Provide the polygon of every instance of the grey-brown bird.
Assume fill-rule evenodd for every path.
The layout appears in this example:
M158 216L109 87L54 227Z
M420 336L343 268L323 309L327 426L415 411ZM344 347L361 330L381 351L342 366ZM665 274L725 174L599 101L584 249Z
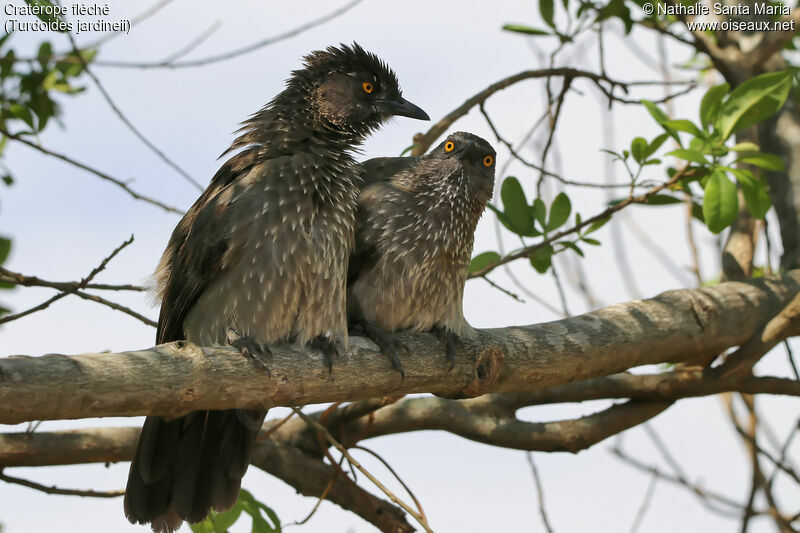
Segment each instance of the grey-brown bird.
M238 137L226 153L235 152L220 168L205 191L176 226L156 272L157 288L162 303L157 331L157 343L184 339L200 345L232 344L251 357L268 350L267 345L290 340L302 344L315 340L328 350L347 343L346 296L346 265L353 246L356 200L361 178L352 155L368 134L395 115L428 120L423 110L403 99L395 74L378 58L355 44L313 52L304 58L304 67L292 73L284 90L243 124ZM132 523L150 523L155 532L172 532L184 521L203 521L210 509L225 510L235 504L254 440L267 411L199 411L176 419L147 417L130 470L124 505L125 514Z
M405 375L397 351L398 345L392 333L401 330L434 331L445 341L447 361L453 368L455 344L470 328L462 313L463 292L473 247L474 233L479 219L493 193L496 152L487 141L470 133L458 132L451 135L427 155L420 157L375 158L361 164L365 182L359 197L356 227L356 245L349 265L348 282L348 313L352 323L363 327L366 332L390 358L394 367Z

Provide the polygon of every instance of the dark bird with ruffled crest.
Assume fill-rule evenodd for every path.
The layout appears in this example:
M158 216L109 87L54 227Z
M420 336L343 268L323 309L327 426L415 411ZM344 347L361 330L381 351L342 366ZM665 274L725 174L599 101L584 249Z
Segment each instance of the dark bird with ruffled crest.
M353 248L356 201L361 179L353 156L366 137L393 116L429 119L421 109L402 98L396 75L378 58L354 43L307 54L302 68L293 72L282 92L245 122L237 138L223 156L233 152L174 230L156 272L157 290L161 305L156 342L187 340L199 345L231 344L253 360L254 371L262 371L271 344L284 342L311 343L323 349L328 360L339 346L347 346L346 293L347 260ZM242 478L249 463L252 445L267 412L263 410L200 411L175 419L147 417L130 470L124 505L126 515L132 523L150 523L155 532L173 532L184 521L203 521L211 508L221 511L231 508L237 498Z

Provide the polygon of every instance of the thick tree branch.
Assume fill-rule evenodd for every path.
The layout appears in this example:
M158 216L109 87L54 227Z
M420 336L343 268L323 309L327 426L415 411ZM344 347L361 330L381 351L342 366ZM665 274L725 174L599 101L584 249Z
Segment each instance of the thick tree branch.
M336 470L322 462L319 456L311 455L295 447L280 445L268 440L256 444L251 460L253 465L281 479L305 496L320 497L332 478L333 482L325 498L347 510L354 512L383 531L403 533L415 531L405 520L404 513L397 507L373 495L340 474L334 477ZM132 427L119 427L68 431L25 433L0 433L0 467L26 466L46 466L71 464L103 463L129 461L134 453L140 429Z
M272 353L271 376L227 346L201 348L181 341L135 352L30 357L19 356L0 359L0 423L9 424L32 420L148 415L175 416L202 409L256 408L354 400L409 393L432 392L445 397L477 396L490 392L525 392L620 372L636 366L666 362L708 362L724 350L743 343L784 308L799 293L800 271L793 271L783 277L725 283L712 287L666 292L652 299L614 305L591 313L544 324L477 331L456 356L456 366L449 372L441 348L432 334L401 334L411 353L405 358L406 380L390 370L389 361L366 339L352 338L351 351L335 360L333 372L329 373L320 355L295 346L275 346Z

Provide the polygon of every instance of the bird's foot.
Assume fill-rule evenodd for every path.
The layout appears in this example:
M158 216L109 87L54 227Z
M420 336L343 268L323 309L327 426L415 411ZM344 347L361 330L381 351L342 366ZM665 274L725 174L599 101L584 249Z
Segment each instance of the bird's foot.
M230 342L231 345L239 350L242 355L260 365L267 373L271 378L271 371L264 359L266 355L267 358L273 354L266 344L260 342L249 336L240 336Z
M322 336L318 336L310 341L308 344L313 348L321 351L323 355L325 363L329 371L329 374L332 373L334 356L338 357L340 354L337 344L328 337Z
M437 326L431 329L431 330L437 337L444 347L445 351L446 362L448 363L448 371L453 369L455 364L455 355L457 348L463 348L463 341L458 335L447 329L441 326Z
M381 352L389 357L393 368L401 374L401 379L405 380L405 373L404 368L399 358L398 351L401 350L408 354L408 348L402 343L397 340L394 334L384 332L377 326L373 323L365 321L362 325L367 337L377 344Z

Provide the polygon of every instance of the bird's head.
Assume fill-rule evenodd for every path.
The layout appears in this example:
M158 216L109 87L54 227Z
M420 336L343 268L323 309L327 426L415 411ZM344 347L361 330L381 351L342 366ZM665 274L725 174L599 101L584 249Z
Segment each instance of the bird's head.
M307 98L316 119L328 127L365 136L393 116L402 116L429 121L429 116L420 108L403 98L396 75L387 65L376 56L354 43L311 53L304 58L305 68L294 72L290 85L297 79L307 92Z
M466 182L471 194L486 202L491 198L494 186L496 159L496 151L487 141L480 137L467 132L456 132L451 134L425 157L441 160L453 169L452 175L462 176L466 178Z

